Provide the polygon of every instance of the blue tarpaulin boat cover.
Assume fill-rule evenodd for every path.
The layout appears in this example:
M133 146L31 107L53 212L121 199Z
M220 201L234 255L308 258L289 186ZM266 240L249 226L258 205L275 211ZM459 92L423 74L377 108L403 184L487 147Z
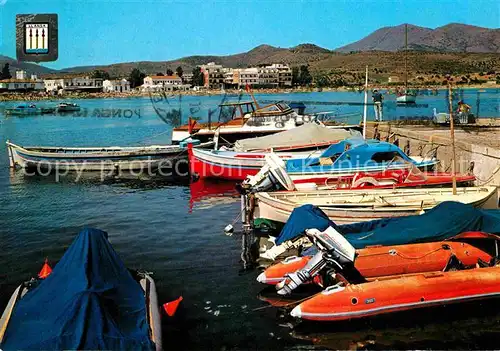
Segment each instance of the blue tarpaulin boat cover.
M294 209L292 213L277 239L275 243L280 244L287 240L303 235L305 229L315 228L323 231L329 226L333 227L346 237L349 242L357 249L372 245L397 245L411 243L441 241L467 231L481 231L500 235L500 210L487 210L477 209L470 205L454 202L444 202L423 214L411 216L384 219L337 226L318 208L312 205L304 205L298 208Z
M107 233L94 229L84 229L78 236L55 267L52 273L34 289L30 291L17 303L7 327L4 343L0 347L4 350L29 350L94 349L125 350L154 349L154 344L150 341L144 294L139 284L134 279L114 250L107 239Z

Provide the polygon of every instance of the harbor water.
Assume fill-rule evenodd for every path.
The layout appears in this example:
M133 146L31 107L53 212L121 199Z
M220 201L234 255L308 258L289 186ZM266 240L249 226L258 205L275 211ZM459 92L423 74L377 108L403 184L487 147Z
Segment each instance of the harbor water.
M295 326L283 310L270 307L262 298L264 287L254 280L260 272L251 259L249 247L253 237L242 235L235 220L240 211L240 203L230 184L210 184L210 189L190 184L189 179L165 176L133 175L118 179L111 175L89 174L78 177L74 175L30 175L9 169L5 140L22 145L72 146L99 146L165 144L170 142L172 126L165 119L172 108L181 108L183 120L190 114L198 114L202 120L222 101L223 95L202 97L190 96L159 98L99 99L74 101L86 109L86 114L51 115L18 117L7 117L1 112L16 103L0 103L0 307L1 311L18 284L36 274L46 258L53 264L57 262L80 230L85 227L95 227L108 232L110 241L128 267L153 272L161 302L167 302L182 295L184 299L175 318L163 318L165 348L193 350L248 350L287 349L292 350L366 348L498 348L494 341L500 330L498 308L500 303L492 302L441 308L421 313L404 314L393 317L353 323L312 325L305 323ZM423 95L418 102L429 106L408 108L392 107L388 96L384 113L389 118L431 115L433 106L441 113L447 109L444 91L435 95ZM301 93L257 96L261 100L362 102L362 93ZM475 109L476 98L480 95L479 116L499 117L497 90L465 90L463 99ZM362 112L362 106L317 104L310 107L310 112L335 111L338 116ZM232 236L224 235L224 226L235 222L236 231ZM38 105L51 105L57 102L42 101ZM352 117L351 123L359 123L359 117Z

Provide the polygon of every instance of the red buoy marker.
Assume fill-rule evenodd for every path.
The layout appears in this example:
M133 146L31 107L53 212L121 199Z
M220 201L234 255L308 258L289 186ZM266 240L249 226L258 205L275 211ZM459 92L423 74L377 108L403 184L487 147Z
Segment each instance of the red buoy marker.
M44 265L43 265L41 270L38 275L38 276L40 279L44 279L48 277L51 274L52 270L52 269L48 263L48 261L46 257L45 261Z
M177 309L180 303L183 299L183 298L181 295L179 298L170 302L163 304L163 308L167 314L167 315L171 317L175 315Z

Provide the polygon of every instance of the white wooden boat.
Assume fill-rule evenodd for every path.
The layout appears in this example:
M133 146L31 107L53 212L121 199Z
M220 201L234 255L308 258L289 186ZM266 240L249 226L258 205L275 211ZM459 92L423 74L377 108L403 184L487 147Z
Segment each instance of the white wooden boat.
M62 169L73 171L140 170L146 171L161 168L167 168L174 167L176 162L183 159L187 159L187 153L185 148L177 145L160 145L129 147L48 147L41 146L31 147L23 147L7 141L10 168L18 167L47 170ZM197 147L207 146L211 143L197 145Z
M452 188L386 189L381 189L364 191L360 190L355 191L349 190L329 190L300 192L296 191L292 192L287 191L270 193L262 192L256 194L257 204L254 213L254 219L262 218L284 223L290 215L294 208L307 204L311 204L320 207L336 224L344 224L393 217L406 216L421 213L432 208L442 202L447 201L454 201L472 205L481 208L498 208L498 195L496 187L466 187L457 189L457 194L453 195Z

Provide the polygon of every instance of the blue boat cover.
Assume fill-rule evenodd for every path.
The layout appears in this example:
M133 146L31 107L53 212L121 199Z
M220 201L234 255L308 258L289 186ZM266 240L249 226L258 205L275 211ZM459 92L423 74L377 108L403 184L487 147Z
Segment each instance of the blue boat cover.
M25 350L100 349L119 350L131 349L135 350L154 349L154 344L150 341L144 294L140 286L133 278L108 241L106 232L94 229L84 229L68 249L51 274L35 288L27 293L17 304L9 321L4 341L0 348L4 350Z
M337 226L318 208L312 205L304 205L294 210L277 238L276 243L280 244L287 240L303 235L305 229L314 228L324 231L329 225L333 227L346 237L349 242L357 249L372 245L396 245L412 243L440 241L444 240L466 231L481 231L494 234L500 234L500 210L487 210L477 209L470 205L454 202L444 202L423 214L411 216L384 219Z

